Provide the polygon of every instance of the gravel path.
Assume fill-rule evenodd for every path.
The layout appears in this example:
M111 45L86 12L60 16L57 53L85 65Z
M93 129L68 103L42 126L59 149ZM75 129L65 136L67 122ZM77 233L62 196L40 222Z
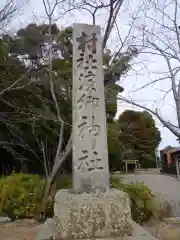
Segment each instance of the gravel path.
M180 217L180 181L179 181L175 178L163 175L151 174L139 174L135 175L133 174L130 174L126 175L121 175L124 179L125 182L129 183L133 181L143 181L145 185L147 185L158 198L166 200L171 203L172 209L172 216L176 216Z

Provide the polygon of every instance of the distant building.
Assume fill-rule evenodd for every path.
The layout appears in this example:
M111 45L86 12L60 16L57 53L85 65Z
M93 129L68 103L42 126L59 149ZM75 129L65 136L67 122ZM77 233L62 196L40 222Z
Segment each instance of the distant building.
M164 173L171 174L175 174L177 175L175 159L174 155L175 156L176 154L175 153L179 151L180 151L180 147L176 147L168 146L164 148L165 149L160 150L160 159L162 171Z

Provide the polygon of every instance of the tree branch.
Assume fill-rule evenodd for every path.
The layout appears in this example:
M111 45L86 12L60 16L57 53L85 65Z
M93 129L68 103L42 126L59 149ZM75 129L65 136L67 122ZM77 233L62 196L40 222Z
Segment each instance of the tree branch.
M6 0L5 3L0 10L0 30L2 30L5 26L9 24L18 12L27 1L26 0L23 4L22 0L20 2L15 0Z
M156 108L156 111L154 111L151 109L135 102L133 100L129 100L123 97L118 97L118 100L123 101L129 104L131 104L135 106L143 109L151 113L157 117L162 124L170 130L173 134L179 138L180 138L180 133L179 131L175 129L174 125L173 125L169 122L164 120L160 115L157 110ZM178 127L177 128L178 130Z

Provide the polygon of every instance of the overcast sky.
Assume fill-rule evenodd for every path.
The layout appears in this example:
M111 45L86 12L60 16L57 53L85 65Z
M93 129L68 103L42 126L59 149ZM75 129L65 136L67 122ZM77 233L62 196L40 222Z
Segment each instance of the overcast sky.
M164 101L162 99L164 95L164 91L169 89L169 82L161 82L152 87L152 86L143 89L139 91L133 92L134 90L139 88L146 83L156 78L157 74L151 74L156 73L164 72L167 67L161 58L157 58L157 56L152 56L145 54L140 56L133 61L133 70L128 72L127 76L121 79L120 83L124 88L123 96L129 97L141 104L149 107L153 109L157 107L163 117L167 120L169 120L176 124L176 116L173 99L171 94L168 94ZM42 4L42 0L29 0L29 4L25 8L25 9L19 17L14 20L10 30L14 30L18 27L24 27L28 22L33 21L37 22L41 21L45 21L44 15L44 9ZM126 36L129 30L129 26L132 15L142 1L137 1L137 5L134 4L135 1L130 0L125 3L121 9L120 15L117 20L117 24L122 38ZM75 12L67 15L62 19L59 19L57 23L60 28L67 26L72 25L73 22L90 23L91 19L87 12ZM161 132L162 136L162 141L160 145L160 149L168 145L177 146L178 144L175 137L173 135L168 129L164 128L160 122L155 118L157 125ZM120 43L118 34L115 28L109 40L108 46L113 52L116 46L117 48ZM97 19L97 23L95 24L101 25L102 29L103 29L107 15L106 11L101 13ZM140 110L129 105L125 103L118 103L118 115L126 109L134 108L132 109ZM60 15L58 11L56 16ZM133 33L137 34L137 30Z

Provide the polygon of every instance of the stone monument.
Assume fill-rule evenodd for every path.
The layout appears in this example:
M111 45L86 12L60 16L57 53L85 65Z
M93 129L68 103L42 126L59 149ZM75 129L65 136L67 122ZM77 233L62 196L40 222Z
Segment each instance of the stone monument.
M120 191L115 189L110 189L109 182L109 169L108 162L107 139L104 91L104 84L100 27L98 26L82 24L74 24L73 29L73 190L59 190L55 197L54 215L53 219L49 220L45 223L43 232L45 235L45 230L48 225L49 236L59 237L58 239L83 239L90 238L123 237L132 233L132 225L130 205L129 199L126 193ZM38 240L43 239L39 234ZM47 236L46 232L46 239L51 239Z
M73 189L78 192L97 191L97 189L104 191L109 188L109 170L108 161L107 140L106 117L105 111L104 84L101 41L100 34L100 26L95 26L80 24L74 24L73 29Z

